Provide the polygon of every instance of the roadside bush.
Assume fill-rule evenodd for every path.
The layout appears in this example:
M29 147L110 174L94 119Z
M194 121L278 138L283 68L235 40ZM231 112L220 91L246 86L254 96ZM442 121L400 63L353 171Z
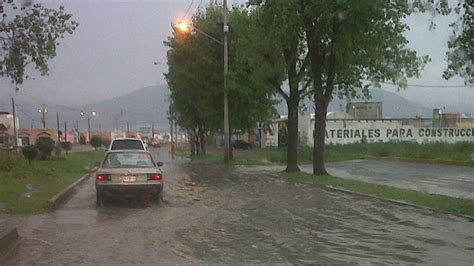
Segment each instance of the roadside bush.
M55 146L55 145L54 141L50 138L46 138L42 137L37 140L35 144L40 153L40 158L43 160L45 160L49 158Z
M313 148L305 144L300 144L298 150L298 161L299 163L312 161L313 152Z
M103 138L102 141L102 146L105 146L103 147L108 148L110 146L111 142L112 141L106 138Z
M98 135L95 135L91 137L90 141L90 145L92 145L96 151L102 144L102 140L103 141L102 137Z
M8 151L4 150L0 150L0 172L8 172L12 171L16 169L20 169L26 166L26 163L23 156L16 154L14 154Z
M68 153L72 148L72 143L70 142L62 142L61 144L62 150L63 148L66 152L67 155Z
M54 150L55 155L58 159L61 155L62 150L61 143L57 142L59 143L56 143Z
M31 161L35 159L38 156L39 152L35 145L29 145L22 148L22 153L28 161L31 166Z

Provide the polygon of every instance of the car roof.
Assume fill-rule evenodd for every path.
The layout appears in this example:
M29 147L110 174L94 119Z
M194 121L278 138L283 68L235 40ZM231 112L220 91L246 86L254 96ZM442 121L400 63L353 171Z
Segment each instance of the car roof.
M107 154L112 153L122 153L126 152L135 153L146 153L151 154L150 152L146 150L130 149L124 149L120 150L113 150L107 151L106 155Z
M113 141L122 140L132 140L141 141L141 139L135 138L117 138Z

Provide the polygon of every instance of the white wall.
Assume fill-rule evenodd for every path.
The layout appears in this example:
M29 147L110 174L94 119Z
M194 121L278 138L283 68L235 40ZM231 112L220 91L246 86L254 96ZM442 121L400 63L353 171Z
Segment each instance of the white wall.
M474 142L474 128L467 128L463 129L455 128L445 128L417 127L410 125L402 125L401 121L393 120L328 120L326 128L326 144L341 144L356 143L365 140L369 143L378 142L401 141L408 141L420 143L433 142L447 142L451 143L463 141L469 141ZM309 126L310 133L314 128L314 120L312 120ZM308 145L313 145L313 139L308 134Z

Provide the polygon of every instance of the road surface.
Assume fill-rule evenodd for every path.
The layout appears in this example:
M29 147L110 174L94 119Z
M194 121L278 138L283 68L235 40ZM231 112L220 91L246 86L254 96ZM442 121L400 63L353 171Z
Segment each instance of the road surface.
M395 205L381 201L327 190L317 186L297 183L264 172L252 171L247 168L179 161L165 163L165 203L159 206L152 204L146 207L144 202L117 202L104 209L96 207L93 178L82 185L75 196L57 211L34 216L14 218L22 238L18 254L9 261L7 265L110 264L130 264L271 263L368 263L399 264L416 263L450 265L474 265L474 224L465 219L410 207ZM166 154L163 149L156 152L161 160L166 160Z

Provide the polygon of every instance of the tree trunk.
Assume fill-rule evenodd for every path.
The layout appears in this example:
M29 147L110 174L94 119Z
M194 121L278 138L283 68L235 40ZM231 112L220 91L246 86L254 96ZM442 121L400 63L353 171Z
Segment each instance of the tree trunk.
M193 133L191 132L189 133L190 137L190 150L191 156L195 156L196 155L195 144L196 140Z
M313 136L314 143L313 156L313 174L316 175L328 175L328 174L325 168L324 157L325 144L326 122L326 114L327 108L324 103L316 104L315 121Z
M200 155L201 154L200 145L200 141L198 131L197 133L196 128L193 133L195 141L194 143L196 152L196 155Z
M229 160L231 161L233 160L233 156L232 141L232 134L233 136L232 131L230 125L229 126L229 145L230 143L229 152Z
M204 130L202 126L199 127L199 132L200 146L201 154L206 154L206 143L205 134Z
M298 115L299 95L296 93L291 93L288 102L287 100L288 112L288 120L287 124L288 128L287 151L287 165L286 172L295 172L300 171L298 164Z

